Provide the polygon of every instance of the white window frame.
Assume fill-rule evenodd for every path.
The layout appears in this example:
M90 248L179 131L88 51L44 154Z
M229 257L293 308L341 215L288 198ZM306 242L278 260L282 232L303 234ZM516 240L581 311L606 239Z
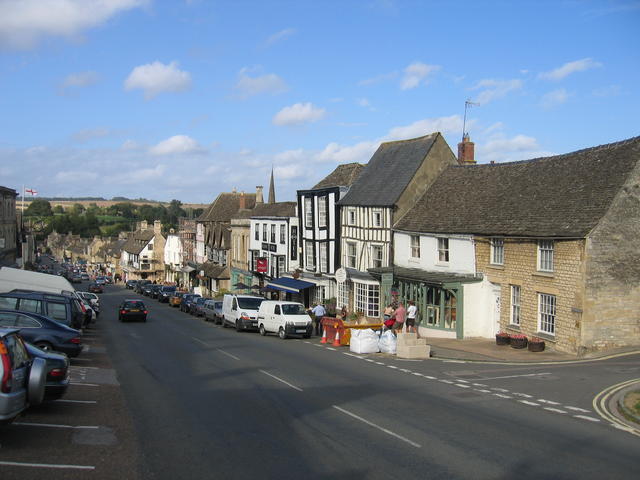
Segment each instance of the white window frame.
M282 255L277 257L278 276L281 276L285 271L286 273L286 256Z
M490 263L494 265L504 265L504 238L491 238L491 254Z
M328 211L327 200L327 196L319 196L318 199L318 227L327 227L327 217Z
M282 224L280 226L280 244L285 244L286 242L286 225Z
M313 202L313 198L311 197L305 197L304 201L305 215L305 227L310 228L314 227L313 226L313 208L312 210Z
M410 238L410 258L417 259L421 258L420 257L420 236L418 235L411 235Z
M538 240L537 251L537 267L538 271L545 272L554 272L554 249L555 245L553 240Z
M438 237L437 240L438 257L437 258L439 264L448 264L450 259L449 238L445 237Z
M384 265L384 249L383 245L372 244L370 247L371 261L371 268L382 268ZM377 251L379 254L376 258L376 253Z
M319 256L318 261L319 271L323 273L327 273L328 255L328 245L324 242L319 242Z
M307 240L305 243L305 268L312 270L315 270L314 257L314 242Z
M316 285L313 289L313 302L317 304L324 304L325 300L325 287L320 285Z
M256 223L255 226L255 232L254 237L256 241L260 241L260 223Z
M538 331L550 335L555 335L555 330L557 311L557 298L555 295L542 293L538 293Z
M354 307L356 312L363 312L368 317L373 317L375 318L379 317L380 293L380 289L379 285L354 282Z
M382 211L380 210L373 210L372 215L372 223L373 227L382 227L383 220L382 219Z
M343 307L349 307L349 286L347 281L343 282L337 282L337 294L336 298L337 302L337 308L341 309Z
M347 208L346 211L347 221L347 225L356 225L356 212L355 208Z
M267 242L268 235L267 231L268 227L269 226L265 223L262 228L263 232L262 239L263 242Z
M511 303L510 320L510 324L515 325L520 325L521 312L521 286L517 285L511 285Z
M357 242L346 242L345 257L345 266L352 268L356 268L357 262ZM353 255L349 250L353 248Z

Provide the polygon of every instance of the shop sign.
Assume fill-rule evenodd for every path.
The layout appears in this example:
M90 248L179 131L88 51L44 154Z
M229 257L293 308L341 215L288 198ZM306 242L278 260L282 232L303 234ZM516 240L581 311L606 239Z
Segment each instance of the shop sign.
M347 272L345 268L341 267L336 270L335 274L335 278L338 283L344 283L347 279Z
M256 271L259 273L266 273L268 270L268 262L267 258L263 257L258 257L256 263Z

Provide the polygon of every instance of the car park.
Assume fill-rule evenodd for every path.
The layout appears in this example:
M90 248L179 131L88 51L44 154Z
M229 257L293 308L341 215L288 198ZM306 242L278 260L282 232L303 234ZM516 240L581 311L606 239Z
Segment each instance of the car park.
M138 282L138 280L127 280L126 284L125 282L125 288L134 290Z
M57 400L64 396L70 383L69 369L70 363L67 355L58 353L51 351L45 351L25 341L25 346L29 354L33 358L42 358L46 363L46 379L43 402L49 402Z
M44 398L46 379L46 361L40 358L31 358L21 337L16 329L0 329L0 423L10 423L30 405L36 405L41 404Z
M210 298L204 297L200 297L196 299L195 303L192 303L190 313L196 316L197 317L204 317L204 305L206 301L211 300Z
M28 291L15 291L0 294L0 309L6 309L37 313L48 317L72 328L79 329L91 318L85 308L75 296L61 295L48 293Z
M95 283L91 283L88 287L88 291L92 293L103 293L104 291L103 286L99 284Z
M158 294L158 301L161 303L168 303L170 298L176 290L176 286L162 286L159 291Z
M230 326L235 327L237 331L246 330L258 330L258 325L257 317L259 306L265 299L259 296L229 294L225 294L223 298L223 327Z
M133 299L127 299L122 302L119 307L118 314L119 321L123 322L126 321L138 320L139 321L146 322L148 311L145 305L141 300Z
M184 312L190 312L191 304L197 298L201 296L202 295L189 293L190 294L186 294L182 297L182 301L180 305L180 310Z
M184 292L175 291L169 300L169 305L173 307L179 307L181 303Z
M25 312L20 312L13 310L0 310L0 328L7 328L18 329L21 336L28 342L45 351L55 351L64 353L71 357L75 357L79 355L83 348L81 340L80 332L45 316L40 314Z
M312 320L303 304L297 302L264 300L260 305L258 312L258 327L260 334L264 336L268 333L276 333L282 340L292 335L299 335L309 339L312 333L313 325Z
M204 320L213 322L216 324L221 324L223 316L222 315L222 307L223 303L222 300L208 300L203 304L204 316Z

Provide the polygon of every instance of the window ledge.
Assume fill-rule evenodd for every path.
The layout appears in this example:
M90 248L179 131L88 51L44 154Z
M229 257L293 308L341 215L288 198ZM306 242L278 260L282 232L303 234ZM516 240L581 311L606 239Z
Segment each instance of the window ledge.
M506 330L510 330L518 332L522 331L521 330L520 325L512 324L510 324L506 326Z
M492 269L499 270L503 270L505 269L504 264L488 264L487 267Z
M549 272L537 271L532 274L534 276L548 278L554 278L554 272Z
M543 332L536 332L535 336L536 336L544 340L546 340L555 343L557 340L555 336L551 334Z

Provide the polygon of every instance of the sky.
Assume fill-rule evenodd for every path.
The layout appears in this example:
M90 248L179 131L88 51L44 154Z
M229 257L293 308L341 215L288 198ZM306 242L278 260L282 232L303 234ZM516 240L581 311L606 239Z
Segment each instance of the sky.
M475 143L477 163L515 161L575 151L640 135L640 0L512 0L506 1L308 0L0 0L0 185L22 191L23 185L47 197L118 196L190 203L211 203L221 191L255 192L256 185L267 186L273 168L277 201L294 201L297 189L309 189L341 163L367 162L382 142L417 137L441 131L454 153L462 135L466 100L473 103L467 108L465 129Z

